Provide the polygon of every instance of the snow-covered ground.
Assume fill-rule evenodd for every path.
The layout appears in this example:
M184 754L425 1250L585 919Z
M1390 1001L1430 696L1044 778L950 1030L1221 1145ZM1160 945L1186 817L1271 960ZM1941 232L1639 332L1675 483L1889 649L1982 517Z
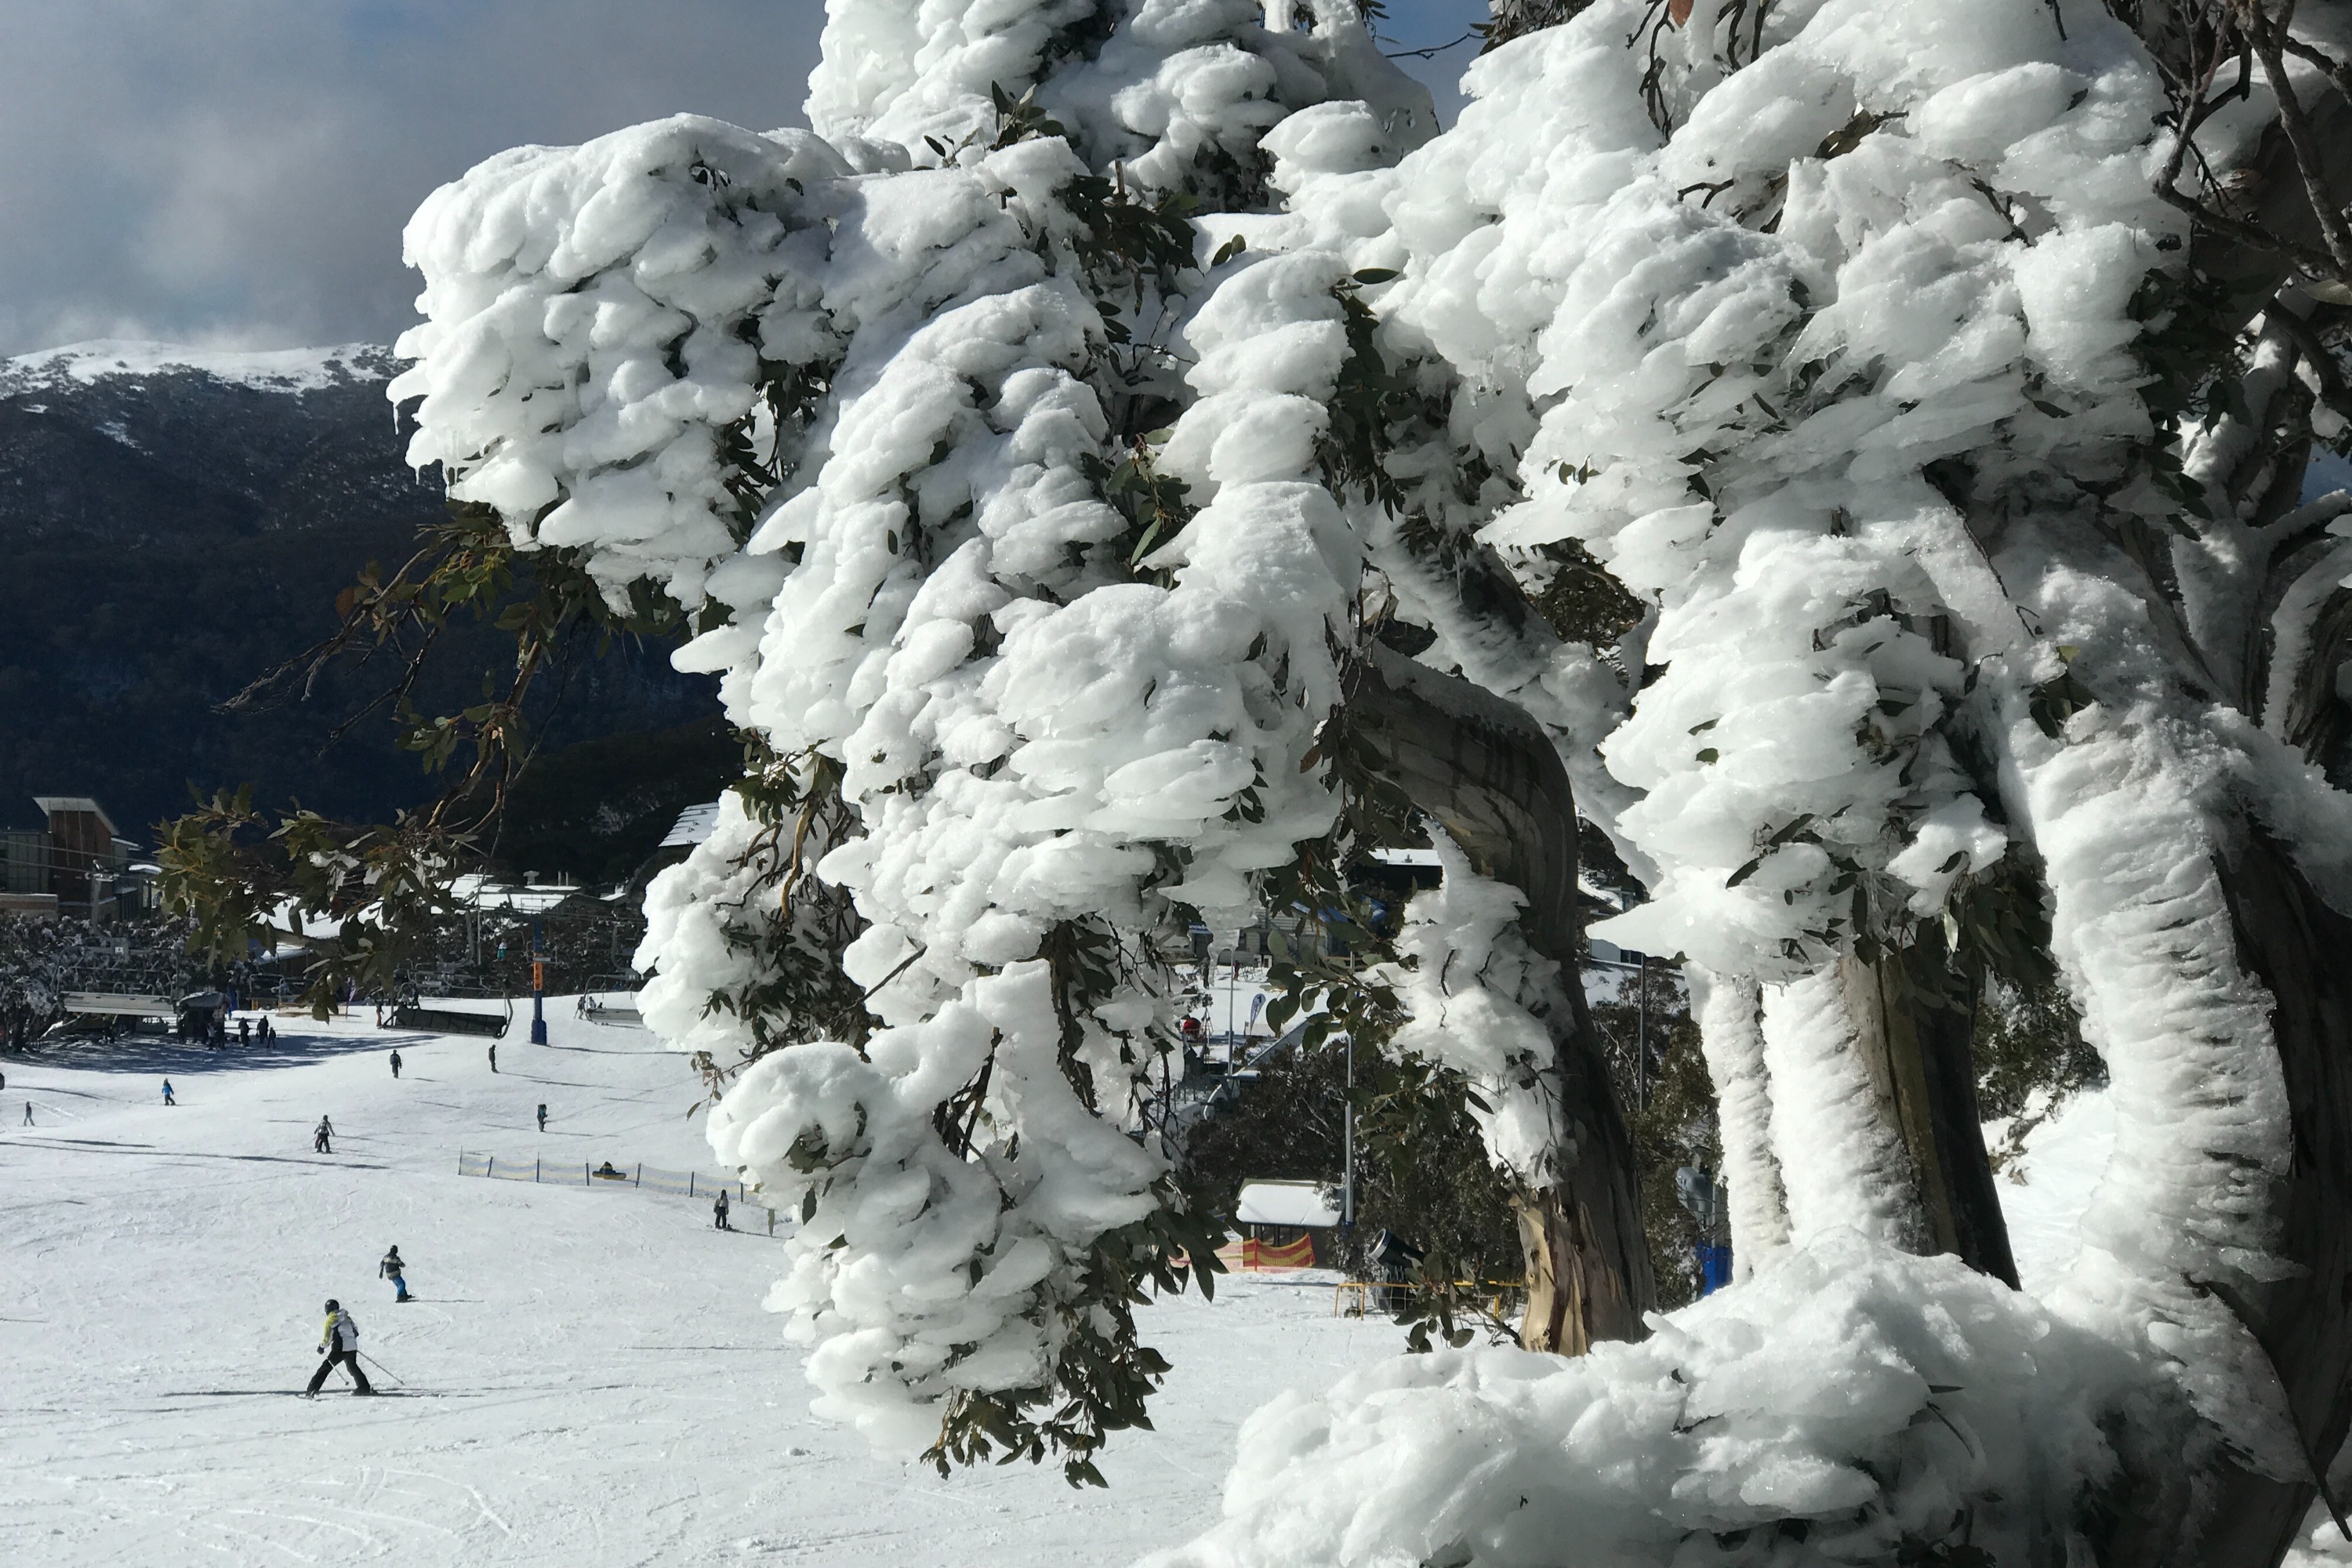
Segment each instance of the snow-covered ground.
M1010 1467L953 1476L873 1458L854 1436L811 1417L798 1357L760 1303L782 1242L713 1230L707 1206L634 1190L486 1181L456 1173L459 1147L528 1156L575 1172L583 1160L709 1169L692 1075L641 1032L575 1022L566 1004L551 1018L551 1047L531 1047L520 1020L490 1073L481 1040L378 1032L365 1017L319 1026L290 1019L275 1051L211 1053L149 1041L0 1059L0 1559L10 1565L433 1564L1004 1564L1120 1563L1211 1522L1241 1419L1286 1383L1319 1389L1349 1366L1398 1351L1392 1325L1331 1319L1329 1289L1271 1279L1229 1280L1213 1307L1189 1296L1153 1311L1150 1335L1177 1365L1147 1432L1115 1438L1103 1465L1110 1491L1072 1491L1053 1468ZM295 1397L315 1365L321 1301L332 1295L355 1310L365 1350L402 1381L395 1398ZM394 1243L408 1261L415 1303L395 1307L374 1266ZM310 1131L324 1112L339 1131L332 1156L313 1154Z
M551 1047L530 1047L520 1019L491 1074L482 1040L376 1031L365 1016L320 1026L293 1019L275 1048L211 1053L158 1042L76 1047L0 1064L0 1561L11 1564L341 1563L609 1565L640 1563L1108 1564L1185 1539L1214 1520L1239 1422L1284 1384L1322 1390L1346 1370L1398 1351L1393 1327L1330 1318L1330 1292L1307 1279L1229 1279L1213 1307L1187 1296L1151 1313L1152 1337L1177 1365L1148 1432L1116 1438L1104 1463L1109 1491L1071 1491L1054 1469L1019 1466L952 1476L874 1458L853 1436L812 1418L798 1358L759 1302L782 1248L761 1234L715 1232L706 1205L555 1177L594 1162L710 1170L691 1073L640 1031L577 1022L566 1004L551 1010ZM2072 1258L2077 1219L2113 1138L2106 1102L2086 1095L2034 1132L2000 1186L2026 1286L2046 1289ZM352 1308L396 1399L352 1400L339 1373L317 1404L292 1398L315 1365L320 1302L331 1294ZM543 1161L540 1185L457 1175L459 1148ZM395 1308L374 1264L396 1242L418 1300ZM310 1131L323 1112L337 1125L334 1154L313 1154Z
M2107 1162L2114 1140L2114 1109L2104 1090L2077 1096L2026 1136L2023 1157L2011 1163L1996 1179L2021 1286L2031 1292L2043 1295L2059 1284L2074 1260L2079 1245L2078 1222ZM1999 1138L2006 1124L1995 1123L1988 1128L1989 1138Z

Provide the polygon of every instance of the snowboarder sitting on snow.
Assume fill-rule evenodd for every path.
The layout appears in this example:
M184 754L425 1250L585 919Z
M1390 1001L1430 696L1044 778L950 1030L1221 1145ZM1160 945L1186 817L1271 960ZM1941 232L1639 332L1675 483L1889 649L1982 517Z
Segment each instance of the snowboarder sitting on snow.
M330 1120L323 1114L321 1120L314 1133L314 1148L317 1152L331 1153L331 1141L333 1131Z
M406 1289L404 1279L404 1264L395 1246L392 1247L380 1265L380 1276L391 1279L396 1289L395 1302L406 1302L412 1299Z
M402 1057L395 1047L390 1054L390 1065L393 1077L397 1080L400 1077L402 1063Z
M714 1205L715 1227L721 1229L731 1229L729 1218L729 1198L726 1191L722 1190L718 1194Z
M355 1394L371 1394L374 1393L359 1362L357 1349L359 1335L354 1321L331 1298L325 1304L326 1317L320 1349L327 1356L314 1373L305 1392L305 1397L315 1396L336 1363L341 1362L353 1379Z
M163 1102L166 1106L174 1106L175 1102L173 1088L169 1079L164 1079L162 1089Z

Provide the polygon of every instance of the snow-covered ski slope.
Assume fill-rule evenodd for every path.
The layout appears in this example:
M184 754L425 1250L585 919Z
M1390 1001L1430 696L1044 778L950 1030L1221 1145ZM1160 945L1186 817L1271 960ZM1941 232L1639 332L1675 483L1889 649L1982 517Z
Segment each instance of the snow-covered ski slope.
M1316 1389L1400 1344L1391 1324L1331 1320L1328 1289L1232 1279L1211 1307L1190 1296L1151 1313L1152 1338L1178 1366L1153 1413L1159 1430L1115 1438L1103 1465L1111 1490L1073 1492L1055 1468L1018 1465L952 1477L876 1459L854 1435L814 1419L796 1351L760 1302L783 1256L780 1240L714 1231L708 1205L578 1183L582 1161L709 1169L691 1072L641 1032L575 1022L568 1003L551 1010L551 1046L532 1047L520 1017L490 1074L482 1040L378 1032L366 1016L320 1026L291 1019L277 1049L214 1053L145 1041L0 1058L0 1561L13 1568L280 1564L865 1564L875 1568L1122 1563L1212 1521L1240 1421L1286 1383ZM332 1295L356 1312L365 1351L403 1380L402 1398L354 1399L339 1372L316 1403L293 1397L316 1365L321 1302ZM572 1178L538 1186L457 1175L458 1147L542 1159ZM396 1243L418 1300L398 1307L374 1268ZM338 1131L332 1156L312 1153L310 1134L322 1113ZM394 1083L386 1058L396 1043L405 1073Z

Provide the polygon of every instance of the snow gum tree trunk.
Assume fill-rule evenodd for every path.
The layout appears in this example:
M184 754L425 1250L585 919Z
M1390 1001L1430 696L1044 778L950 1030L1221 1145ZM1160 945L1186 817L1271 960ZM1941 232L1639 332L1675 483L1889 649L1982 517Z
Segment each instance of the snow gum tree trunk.
M1573 975L1581 943L1575 910L1577 867L1574 807L1567 774L1550 741L1525 712L1454 677L1440 674L1377 646L1349 692L1349 720L1361 734L1369 765L1444 826L1480 874L1521 889L1528 900L1519 925L1530 946ZM1570 979L1565 1009L1550 1020L1554 1057L1549 1092L1560 1119L1554 1182L1513 1181L1511 1193L1527 1266L1528 1300L1520 1338L1528 1349L1580 1355L1599 1341L1640 1338L1656 1298L1641 1218L1637 1168L1631 1138L1580 987Z
M2320 898L2284 845L2252 825L2223 855L2219 869L2243 968L2270 993L2271 1017L2289 1110L2293 1143L2289 1167L2267 1194L2277 1223L2276 1254L2287 1266L2278 1278L2220 1294L2258 1343L2276 1379L2293 1433L2309 1466L2302 1475L2267 1476L2231 1458L2221 1460L2209 1528L2193 1560L2222 1565L2274 1563L2298 1533L2325 1470L2352 1428L2352 979L2343 957L2352 951L2352 921ZM2186 1563L2179 1543L2136 1528L2139 1521L2124 1514L2113 1562Z
M2016 1286L2018 1278L1979 1114L1970 1009L1925 1002L1910 966L1941 968L1944 961L1942 932L1930 929L1916 950L1883 956L1873 964L1848 954L1840 966L1841 984L1860 1025L1857 1039L1874 1088L1908 1156L1927 1249L1957 1255L1973 1268Z

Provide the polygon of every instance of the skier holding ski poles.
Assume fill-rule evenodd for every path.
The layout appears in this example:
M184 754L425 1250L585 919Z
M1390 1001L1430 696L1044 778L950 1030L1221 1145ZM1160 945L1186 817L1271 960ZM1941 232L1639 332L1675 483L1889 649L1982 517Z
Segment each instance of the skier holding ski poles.
M354 1321L334 1299L329 1299L325 1304L326 1319L319 1349L327 1356L310 1379L304 1396L314 1397L337 1363L341 1362L355 1382L354 1394L366 1395L375 1393L360 1363L358 1352L359 1334Z

